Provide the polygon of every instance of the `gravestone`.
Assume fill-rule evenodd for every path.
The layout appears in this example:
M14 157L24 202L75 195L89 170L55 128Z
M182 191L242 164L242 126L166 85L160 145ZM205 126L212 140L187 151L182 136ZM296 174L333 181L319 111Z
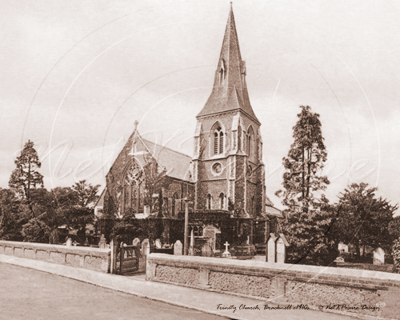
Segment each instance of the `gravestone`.
M107 247L106 240L104 234L102 234L100 240L98 244L99 248L104 249Z
M383 249L379 247L373 251L373 264L376 265L380 265L384 264L384 258L385 254Z
M136 246L140 245L140 239L139 238L135 238L132 243L132 245Z
M222 255L223 258L231 258L231 255L229 251L228 252L229 243L227 242L225 242L224 247L225 245L225 250Z
M72 246L72 239L70 238L68 238L66 242L66 246L68 246L68 247Z
M289 245L286 239L283 234L279 234L279 235L276 241L276 262L279 263L285 263L286 261L286 249Z
M195 255L195 251L194 247L195 243L194 238L194 233L193 228L192 228L190 236L190 244L188 249L188 253L186 253L190 256L194 256Z
M276 262L275 257L276 252L275 251L275 244L276 238L274 234L272 233L271 233L267 241L267 252L266 256L267 262L271 263L275 263Z
M349 248L348 245L344 244L341 241L338 245L338 251L341 252L347 252L345 253L349 252Z
M209 243L214 251L220 248L218 245L218 235L220 238L221 232L219 229L212 225L208 225L204 228L203 233L204 238L205 238L212 240Z
M141 252L142 256L147 256L150 252L150 244L149 239L144 239L141 245Z
M183 250L183 246L181 242L179 241L181 240L177 240L174 245L174 255L182 255Z
M156 239L155 243L155 247L158 249L161 249L162 247L162 245L160 239Z
M201 251L202 253L201 255L204 257L212 257L213 255L212 243L212 239L209 239L202 247Z

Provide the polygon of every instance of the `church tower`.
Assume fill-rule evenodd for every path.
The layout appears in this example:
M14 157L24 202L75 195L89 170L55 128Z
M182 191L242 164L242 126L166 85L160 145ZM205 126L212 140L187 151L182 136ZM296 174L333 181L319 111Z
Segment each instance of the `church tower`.
M262 141L260 133L260 122L257 118L251 106L246 83L246 65L241 56L233 11L231 6L221 50L214 79L214 84L211 94L202 110L197 116L197 124L195 134L193 165L193 176L195 183L195 210L234 210L244 218L255 218L265 212L265 179L264 166L262 160Z

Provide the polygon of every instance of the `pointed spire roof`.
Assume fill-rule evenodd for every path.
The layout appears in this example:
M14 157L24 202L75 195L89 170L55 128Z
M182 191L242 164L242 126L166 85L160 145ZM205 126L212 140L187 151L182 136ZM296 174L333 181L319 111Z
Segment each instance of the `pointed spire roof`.
M207 102L201 111L197 116L198 117L239 109L245 113L254 120L259 123L258 119L255 115L250 103L245 77L246 75L246 66L244 61L242 61L241 56L232 5L230 11L226 27L220 55L215 76L213 90Z

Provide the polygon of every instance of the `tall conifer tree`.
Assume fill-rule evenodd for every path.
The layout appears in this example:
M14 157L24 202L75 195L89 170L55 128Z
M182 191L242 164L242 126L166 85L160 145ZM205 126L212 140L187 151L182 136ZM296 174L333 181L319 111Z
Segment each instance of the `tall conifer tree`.
M286 171L283 176L283 189L276 192L277 196L282 198L282 202L287 208L285 212L285 219L282 225L285 234L291 246L289 261L310 264L325 264L329 262L330 254L334 255L332 251L333 245L326 236L331 222L328 206L328 200L323 193L329 183L328 177L321 175L327 158L327 153L322 134L321 125L319 114L312 112L310 106L301 106L301 112L297 115L299 119L293 129L294 142L291 146L287 157L283 158L283 165Z
M20 156L15 159L16 169L12 173L10 177L9 184L10 188L14 189L30 203L31 199L31 190L35 189L38 187L44 187L43 182L43 176L36 170L41 167L41 162L39 161L39 157L32 141L28 140L23 149Z

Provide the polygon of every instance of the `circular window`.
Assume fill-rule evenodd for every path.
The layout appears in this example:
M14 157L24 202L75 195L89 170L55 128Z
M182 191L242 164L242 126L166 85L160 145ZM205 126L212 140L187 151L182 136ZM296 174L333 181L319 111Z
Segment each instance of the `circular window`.
M217 163L219 162L215 163L212 165L212 169L215 174L220 174L222 171L222 167L221 163Z

